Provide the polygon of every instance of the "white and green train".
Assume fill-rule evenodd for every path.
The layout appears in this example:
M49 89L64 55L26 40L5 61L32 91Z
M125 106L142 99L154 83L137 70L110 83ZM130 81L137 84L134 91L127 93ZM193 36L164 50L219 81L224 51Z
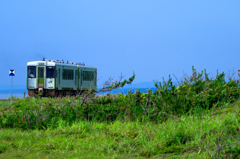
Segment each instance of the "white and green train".
M27 63L27 87L29 96L33 96L39 94L43 96L59 96L74 95L81 94L84 90L93 89L97 90L97 68L87 66L83 63L78 63L68 62L64 63L63 61L55 60L45 60L44 57L42 61L35 61Z

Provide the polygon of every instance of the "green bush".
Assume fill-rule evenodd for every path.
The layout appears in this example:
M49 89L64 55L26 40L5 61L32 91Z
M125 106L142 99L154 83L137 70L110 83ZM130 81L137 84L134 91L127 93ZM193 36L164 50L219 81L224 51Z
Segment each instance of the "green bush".
M92 100L87 100L87 102L82 105L82 97L74 101L72 97L68 97L61 99L54 99L50 98L40 99L30 98L20 99L16 102L12 104L11 108L7 110L2 110L2 115L0 115L0 128L8 127L28 129L39 129L54 128L59 125L59 121L63 121L64 124L70 125L79 121L98 121L111 122L116 120L129 121L138 121L142 122L149 121L157 123L163 122L170 118L174 118L176 120L180 120L179 117L185 114L200 114L209 109L229 105L239 99L240 88L237 80L233 80L226 82L224 73L218 74L215 79L209 78L205 70L198 74L193 67L193 74L189 79L185 78L183 82L177 87L172 84L172 79L169 75L169 79L167 82L163 81L163 83L154 81L157 90L153 92L149 89L147 93L142 93L138 90L133 94L129 92L127 95L118 94L116 95L97 96ZM67 107L62 108L63 104ZM72 100L74 102L68 102Z

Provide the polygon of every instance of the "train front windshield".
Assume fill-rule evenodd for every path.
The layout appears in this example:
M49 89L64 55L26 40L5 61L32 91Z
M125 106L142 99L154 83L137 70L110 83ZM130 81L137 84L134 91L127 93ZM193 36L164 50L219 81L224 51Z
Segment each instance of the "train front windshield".
M36 78L36 66L28 66L28 78Z
M54 66L50 66L48 67L47 68L47 73L46 71L47 74L46 78L55 78L55 67Z

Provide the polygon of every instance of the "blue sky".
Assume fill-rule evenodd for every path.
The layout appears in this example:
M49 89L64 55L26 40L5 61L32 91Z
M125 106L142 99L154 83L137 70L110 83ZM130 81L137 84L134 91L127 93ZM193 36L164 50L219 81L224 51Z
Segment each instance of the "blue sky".
M0 70L1 76L0 81L1 85L10 85L10 79L8 73L9 69L15 69L16 73L14 80L15 85L26 85L26 63L29 61L35 61L40 60L44 57L48 59L68 60L72 62L84 62L88 65L94 66L98 68L98 77L102 77L99 82L99 85L110 76L117 78L122 73L127 77L131 77L133 70L136 74L135 83L156 80L160 80L164 77L167 78L169 74L174 74L178 77L182 77L183 71L190 75L192 65L199 71L206 68L208 73L215 74L218 68L220 72L235 68L235 70L240 69L239 59L240 55L240 1L234 0L227 1L217 0L203 0L199 1L187 0L117 0L90 0L86 1L76 0L43 0L39 1L25 0L9 0L0 2Z

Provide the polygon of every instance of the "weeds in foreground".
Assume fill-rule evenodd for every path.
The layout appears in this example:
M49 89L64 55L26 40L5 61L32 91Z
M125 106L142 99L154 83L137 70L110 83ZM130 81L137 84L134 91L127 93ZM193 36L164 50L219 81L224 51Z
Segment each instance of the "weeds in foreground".
M1 151L0 156L4 158L13 156L22 156L31 158L38 157L46 158L51 156L69 158L75 157L80 158L93 158L97 156L101 158L140 158L151 157L160 158L164 157L171 158L217 158L217 153L219 158L239 158L239 134L240 124L239 126L240 117L238 113L240 109L240 105L236 105L231 108L226 108L219 110L219 113L213 116L214 111L210 111L199 118L198 116L188 115L181 116L181 122L177 122L174 118L160 124L156 124L153 122L124 122L117 120L110 123L91 121L81 121L73 123L71 126L63 120L59 120L57 128L48 128L44 130L25 130L17 128L9 129L1 129L0 132Z
M142 93L138 90L133 94L130 92L126 95L119 94L115 95L97 96L83 102L83 98L78 98L74 100L73 97L57 98L48 98L40 99L30 98L20 99L9 107L2 105L0 117L0 127L3 131L7 128L11 128L21 131L27 130L30 131L56 133L56 135L49 135L55 138L51 142L39 137L44 141L44 145L38 145L47 153L57 152L54 150L73 151L79 152L78 147L91 150L99 149L101 155L111 154L111 156L118 156L131 154L140 157L166 156L188 154L216 158L222 157L227 158L238 158L240 144L239 141L240 130L239 123L240 119L239 112L239 81L235 80L225 81L225 73L217 74L216 79L210 79L206 72L197 73L193 67L193 73L191 77L187 78L177 87L173 85L170 76L168 81L163 83L155 82L157 89L154 93L150 90L146 93ZM5 153L10 149L22 149L23 147L7 141L13 139L5 134L1 137L4 142L9 143L0 145L0 154ZM91 142L84 147L78 144L73 139L69 140L72 136L79 142ZM65 146L59 145L60 138L66 137ZM104 140L107 143L100 143Z
M208 110L213 108L216 109L227 105L230 106L239 98L240 89L238 80L232 80L225 83L225 73L217 74L216 79L209 79L207 72L196 73L196 71L193 67L193 74L189 79L185 78L181 85L176 88L172 83L171 78L166 82L155 82L155 86L158 88L154 93L150 90L146 93L142 93L137 90L133 95L130 91L126 96L121 94L115 95L97 96L85 102L81 102L85 97L72 100L72 97L66 97L60 100L60 98L56 99L36 99L26 98L12 104L11 109L3 109L0 118L0 127L7 128L40 129L53 128L57 127L60 120L64 121L70 125L79 121L100 121L111 122L116 120L127 121L138 121L143 122L148 121L156 123L161 123L170 118L180 121L180 116L184 114L194 114L199 116Z

